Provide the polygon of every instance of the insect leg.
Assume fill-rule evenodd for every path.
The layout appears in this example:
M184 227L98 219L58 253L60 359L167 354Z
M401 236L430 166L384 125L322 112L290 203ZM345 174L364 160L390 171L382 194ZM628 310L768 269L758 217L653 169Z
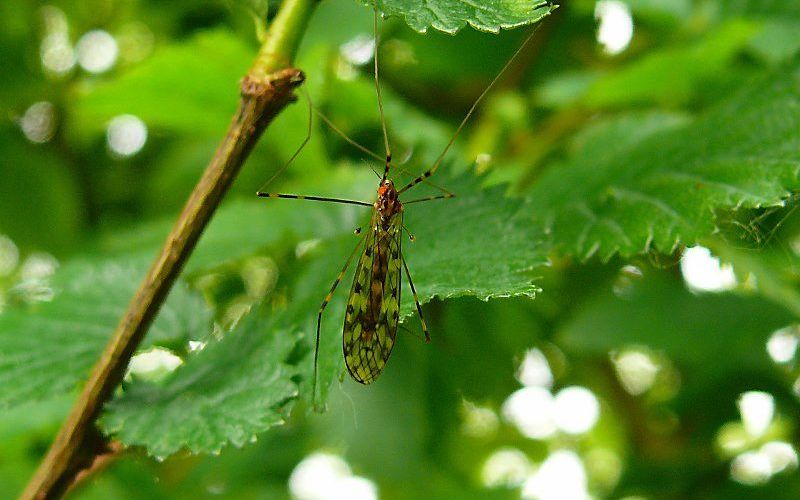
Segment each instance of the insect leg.
M378 56L379 48L378 23L378 13L377 0L373 0L374 16L374 38L375 42L374 63L374 77L381 122L386 156L384 173L382 178L384 181L387 177L391 162L392 156L390 148L382 98L382 94L379 79L379 60Z
M318 367L318 355L320 339L321 320L324 311L331 299L338 285L341 281L363 241L363 236L361 236L358 242L336 279L332 285L328 294L319 308L316 335L314 359L314 372L312 384L312 397L315 408L316 406Z
M482 92L470 108L441 154L437 158L431 168L410 182L404 187L397 192L401 194L415 185L423 181L435 173L449 151L455 143L457 138L477 108L479 104L488 93L506 72L531 41L542 24L541 21L534 29L499 72ZM548 15L556 9L551 5Z
M286 194L270 193L259 191L256 196L267 198L279 198L292 199L316 201L328 202L373 207L373 203L366 202L355 200L314 196L290 194Z
M420 181L444 193L443 198L448 198L456 196L452 192L425 179L423 179ZM395 164L393 167L401 171L401 172L410 176L413 178L415 174L412 174L405 169L400 165Z
M413 336L419 340L424 342L424 338L417 333L406 327L402 324L399 324L398 327L401 330Z
M409 284L410 285L417 310L423 332L425 336L425 342L428 343L430 342L430 336L425 319L424 318L419 300L408 268L407 264L403 255L401 253L401 258Z
M299 147L285 164L272 175L258 190L258 195L261 196L261 191L274 181L277 177L281 175L298 156L311 139L313 123L313 112L312 114L313 107L309 98L308 100L309 105L308 112L308 124L306 136ZM302 88L307 98L308 94L303 86Z
M401 202L405 205L409 204L429 201L441 199L449 199L455 197L456 194L450 193L443 195L433 196L416 199L409 201Z
M314 111L323 121L327 126L348 143L374 159L381 161L385 160L381 156L367 148L348 136L345 132L338 127L326 116L309 101Z

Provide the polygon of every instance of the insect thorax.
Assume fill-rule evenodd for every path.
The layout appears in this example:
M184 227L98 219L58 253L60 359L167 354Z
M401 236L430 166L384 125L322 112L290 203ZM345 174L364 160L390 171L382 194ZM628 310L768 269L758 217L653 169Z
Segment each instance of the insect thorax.
M378 194L378 198L375 204L375 209L380 213L380 217L382 229L387 230L390 222L393 216L402 211L403 207L399 199L399 194L394 185L392 179L383 179L379 185L377 190Z

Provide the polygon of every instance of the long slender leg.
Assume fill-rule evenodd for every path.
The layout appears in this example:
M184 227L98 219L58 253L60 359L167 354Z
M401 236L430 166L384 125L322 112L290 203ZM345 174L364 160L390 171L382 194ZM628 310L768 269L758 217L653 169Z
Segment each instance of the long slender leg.
M261 191L269 185L289 167L298 156L311 139L313 123L313 112L312 114L313 107L310 100L308 100L309 104L308 113L308 124L306 136L299 147L285 164L272 175L258 190L258 195L261 196ZM302 90L305 90L304 86Z
M413 336L417 339L421 341L424 341L424 337L421 336L417 333L406 327L402 324L402 323L398 325L398 328L406 333Z
M420 181L444 193L444 197L451 197L455 196L453 193L446 189L433 183L426 179L423 179ZM399 165L396 164L392 167L401 171L401 172L410 176L414 179L414 175Z
M299 155L311 139L313 126L313 114L317 114L323 121L327 125L337 134L350 144L371 157L379 161L383 161L383 158L351 138L343 131L339 128L315 106L306 88L302 86L302 91L308 104L308 123L307 132L305 137L301 144L286 163L266 182L259 188L259 193L270 184L288 168ZM380 176L376 171L376 176Z
M350 144L369 156L379 161L383 161L385 159L348 136L345 132L338 127L326 116L318 109L317 109L309 99L309 102L313 108L315 113L337 134Z
M314 373L312 385L312 397L315 408L316 407L318 368L318 355L320 339L321 320L324 311L331 299L338 285L341 281L362 243L364 236L362 235L359 240L336 279L332 285L328 294L319 308L316 335L314 359Z
M429 201L443 199L449 199L455 197L455 194L449 193L444 195L426 197L402 202L404 206L405 205L416 203Z
M388 138L388 135L382 98L382 94L379 79L379 59L378 55L379 51L378 16L377 0L373 0L374 14L374 38L375 42L374 65L374 78L384 140L385 152L386 153L385 168L383 176L383 180L387 179L388 172L390 167L392 156Z
M434 174L447 154L454 144L457 138L470 118L477 108L479 104L505 73L523 51L530 42L542 24L541 21L532 31L531 33L499 72L482 92L470 108L441 154L437 158L431 168L410 182L404 187L397 192L401 194L415 185L423 181ZM553 9L552 5L550 13Z
M328 202L373 207L373 203L354 200L335 198L302 195L288 194L268 193L259 191L256 196L267 198L277 198L292 199L316 201Z
M421 324L425 338L425 342L428 343L430 342L430 336L425 319L424 318L421 307L413 282L406 262L404 257L401 252L401 258L409 284L411 288L413 297Z

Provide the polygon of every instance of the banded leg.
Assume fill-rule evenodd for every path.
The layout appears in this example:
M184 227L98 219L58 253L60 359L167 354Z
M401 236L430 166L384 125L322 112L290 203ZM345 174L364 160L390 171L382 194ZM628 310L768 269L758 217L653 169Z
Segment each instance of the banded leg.
M407 264L403 255L401 253L401 258L409 284L411 288L413 297L421 324L425 338L425 342L428 343L430 342L430 335L428 330L427 325L422 312L421 307L409 270Z
M416 199L409 201L404 201L402 205L407 205L409 204L429 201L443 199L449 199L455 197L455 194L447 192L449 193L442 195L432 196Z
M373 203L366 202L355 200L314 196L290 194L286 194L270 193L259 191L256 196L267 198L277 198L292 199L316 201L328 202L373 207Z
M383 161L382 157L367 148L348 136L344 131L339 128L315 106L306 88L302 86L302 90L308 104L308 123L307 132L305 137L301 144L286 163L259 189L259 197L263 189L270 184L289 167L302 151L311 139L313 127L313 114L318 115L327 126L348 143L369 156L379 161ZM376 171L376 176L380 176Z
M292 156L288 162L280 169L261 187L257 193L257 197L272 198L280 198L319 201L373 207L372 203L337 198L288 194L269 193L262 190L267 186L291 164L297 157L310 140L312 130L313 118L313 112L319 114L327 124L344 138L356 146L375 156L375 155L347 137L345 134L338 129L323 115L314 106L307 92L304 93L309 104L308 128L306 137L298 149Z
M316 407L318 368L318 355L320 339L321 321L323 313L331 299L338 285L341 281L356 254L363 240L363 236L360 236L359 241L345 263L341 271L332 285L328 294L321 305L318 313L318 317L315 346L314 361L314 372L312 386L312 398L314 406Z

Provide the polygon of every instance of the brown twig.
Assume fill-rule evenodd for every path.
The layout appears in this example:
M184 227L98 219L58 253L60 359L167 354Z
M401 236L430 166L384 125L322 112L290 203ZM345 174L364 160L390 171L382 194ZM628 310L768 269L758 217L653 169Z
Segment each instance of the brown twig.
M109 444L96 429L95 422L102 408L122 379L130 359L144 336L203 231L264 129L283 108L295 99L293 90L305 80L302 72L289 66L316 0L285 0L273 22L252 68L242 80L240 106L231 123L228 132L186 203L174 227L123 317L51 447L21 497L27 499L59 498L84 471L91 471L111 449Z

